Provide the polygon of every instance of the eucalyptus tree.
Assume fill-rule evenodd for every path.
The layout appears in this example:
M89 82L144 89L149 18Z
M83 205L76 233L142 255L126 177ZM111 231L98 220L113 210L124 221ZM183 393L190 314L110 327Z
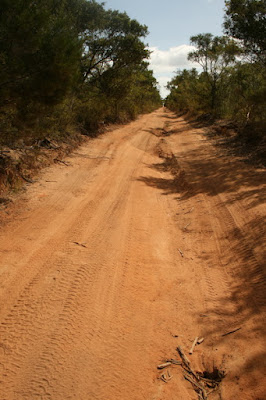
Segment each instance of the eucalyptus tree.
M202 69L204 76L206 79L208 91L208 95L210 99L210 108L213 113L219 104L217 104L218 98L218 93L222 86L224 75L228 66L234 65L237 55L240 54L240 49L234 40L226 36L218 37L219 36L214 36L210 33L200 34L190 37L191 44L196 47L195 51L189 53L188 59L199 64Z

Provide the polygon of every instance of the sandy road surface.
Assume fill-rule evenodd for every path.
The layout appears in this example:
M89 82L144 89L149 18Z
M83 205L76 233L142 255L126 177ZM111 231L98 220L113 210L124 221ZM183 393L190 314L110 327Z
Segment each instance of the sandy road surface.
M84 145L68 158L69 165L57 165L46 169L36 183L30 186L12 208L10 221L0 230L0 400L185 400L198 398L190 383L184 380L181 367L171 367L172 380L167 384L158 379L157 365L166 358L177 358L176 347L181 344L187 352L196 336L204 336L205 340L190 357L195 369L201 371L215 367L227 372L220 392L209 395L209 399L264 399L265 348L263 342L263 299L265 284L263 265L263 171L253 169L223 155L207 141L201 130L193 128L169 112L159 110ZM229 336L220 336L236 328L242 328ZM163 130L169 134L161 136Z

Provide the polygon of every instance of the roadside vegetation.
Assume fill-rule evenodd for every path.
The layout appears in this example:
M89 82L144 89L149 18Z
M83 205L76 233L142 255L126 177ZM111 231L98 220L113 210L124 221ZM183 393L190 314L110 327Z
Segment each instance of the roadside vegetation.
M157 83L145 61L149 55L143 40L147 34L147 27L129 18L127 14L105 9L103 5L94 1L74 0L2 0L0 18L0 144L16 145L17 141L22 139L28 142L47 135L57 137L64 134L73 126L85 133L95 132L102 123L126 121L135 117L140 113L148 112L157 107L161 100L157 87Z
M199 64L199 69L177 71L175 77L167 84L171 94L166 99L166 106L173 111L185 113L210 120L221 118L232 121L235 125L239 138L244 146L249 147L255 146L259 152L265 151L266 101L266 26L265 22L266 4L264 0L232 0L225 1L224 36L216 37L209 33L204 33L191 37L191 43L196 49L188 55L188 59Z
M47 163L50 156L46 150L54 150L53 159L63 154L78 143L82 135L94 136L110 123L121 123L134 119L138 114L152 111L162 103L153 73L148 68L149 53L143 41L148 32L147 27L129 18L127 14L105 8L103 3L99 3L94 0L2 0L0 18L0 192L7 187L18 187L22 176L22 181L30 180L31 171Z

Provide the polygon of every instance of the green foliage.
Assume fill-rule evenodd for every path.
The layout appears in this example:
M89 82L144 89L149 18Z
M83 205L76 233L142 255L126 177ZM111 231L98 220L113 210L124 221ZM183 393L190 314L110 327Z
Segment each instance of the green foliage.
M119 70L130 65L135 65L141 63L144 58L148 56L148 52L145 48L144 43L139 39L147 34L147 27L140 25L136 20L130 20L127 14L109 10L107 11L101 10L102 18L98 26L93 29L85 30L82 36L84 45L83 48L83 56L81 62L81 69L83 77L83 81L86 81L92 77L97 78L109 69L115 70Z
M200 113L205 111L209 106L209 97L208 84L204 78L204 76L199 74L196 69L186 70L178 71L176 76L169 82L167 87L171 92L167 99L167 106L172 109L178 111L194 113Z
M105 9L104 5L92 0L12 0L2 0L0 18L0 142L14 143L21 136L40 136L48 132L59 131L67 128L71 124L78 124L81 130L94 131L102 121L115 121L134 116L145 109L144 102L158 106L159 93L143 60L150 56L142 40L147 33L147 27L129 18L127 14ZM148 93L142 93L143 104L135 106L134 101L140 98L139 93L142 89ZM138 79L146 82L141 86ZM134 112L129 110L130 103Z
M241 52L234 41L227 37L215 37L209 33L205 34L201 34L191 37L191 43L198 49L193 52L189 53L188 59L198 63L203 69L203 78L205 77L207 87L209 87L209 93L206 93L210 100L209 108L213 113L218 109L217 105L218 99L218 93L223 82L223 77L227 67L235 62L235 56Z
M224 25L226 33L243 42L245 52L251 55L265 64L266 62L266 4L265 0L231 0L225 2L226 6L225 22Z
M0 58L1 62L0 87L1 100L6 102L19 99L23 97L25 102L35 101L46 104L56 104L63 98L76 79L82 47L76 31L75 22L72 15L69 11L67 1L61 1L49 0L36 2L31 0L4 0L2 5L0 21Z
M238 63L228 71L226 82L224 82L224 94L223 103L224 107L223 114L228 117L236 120L242 123L251 123L266 122L266 117L265 113L266 105L266 81L265 70L260 64L250 63Z
M99 123L106 122L123 122L136 117L139 113L148 112L158 107L161 103L161 99L157 87L157 83L151 72L148 69L148 65L145 61L140 64L135 66L129 65L126 67L119 69L108 68L97 80L93 79L84 83L83 88L79 95L75 113L78 119L78 123L84 126L90 132L96 129Z
M200 67L199 73L194 69L190 71L179 71L169 84L170 94L167 99L166 104L169 108L176 111L189 112L195 114L209 114L216 117L229 118L237 122L240 131L245 137L247 143L262 141L265 136L266 114L265 115L266 105L265 36L265 1L256 0L232 0L226 2L225 30L232 36L215 37L210 34L200 34L191 38L191 42L197 49L188 55L188 59L197 63ZM247 58L247 54L253 56Z

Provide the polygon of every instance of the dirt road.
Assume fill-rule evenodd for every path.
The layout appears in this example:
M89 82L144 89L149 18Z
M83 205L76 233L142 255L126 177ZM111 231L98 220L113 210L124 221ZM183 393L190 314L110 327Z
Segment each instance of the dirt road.
M9 210L1 209L2 216L9 212L8 221L0 230L0 400L178 400L199 399L192 385L185 380L181 366L170 367L172 378L167 384L160 379L156 366L168 358L179 359L175 347L182 345L187 354L196 336L206 338L189 357L196 371L212 370L213 366L227 373L220 390L210 395L208 399L264 399L265 348L263 341L263 313L266 274L263 270L263 184L264 173L223 154L206 139L201 130L191 127L182 119L161 109L87 143L66 159L67 164L48 167ZM239 328L229 335L222 335Z

